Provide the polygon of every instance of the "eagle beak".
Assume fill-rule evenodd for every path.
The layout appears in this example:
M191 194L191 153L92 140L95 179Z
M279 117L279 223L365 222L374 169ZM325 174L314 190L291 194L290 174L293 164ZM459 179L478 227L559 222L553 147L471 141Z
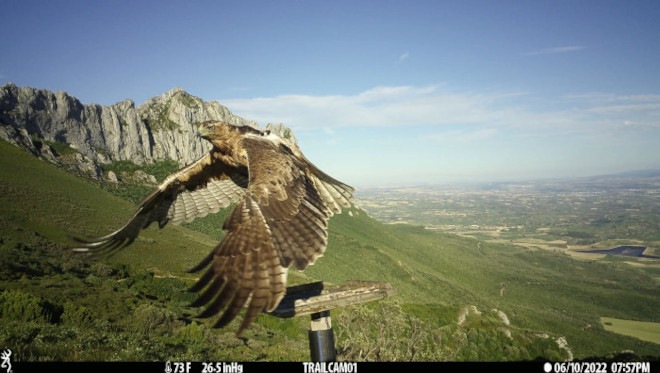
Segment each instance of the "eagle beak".
M209 128L205 126L200 126L198 129L199 134L202 138L207 139L211 132Z

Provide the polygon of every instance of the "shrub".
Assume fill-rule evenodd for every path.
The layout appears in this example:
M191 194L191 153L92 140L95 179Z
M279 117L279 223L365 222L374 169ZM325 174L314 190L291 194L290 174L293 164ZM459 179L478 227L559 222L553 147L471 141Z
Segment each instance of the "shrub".
M176 344L180 345L185 346L189 353L195 353L201 351L204 347L207 340L207 335L206 330L203 326L193 322L176 330L175 334L176 336L175 340Z
M61 317L61 321L68 324L80 326L86 326L92 324L94 320L94 316L89 308L83 306L79 306L71 302L66 302L63 308L63 312Z
M53 152L61 156L65 155L74 154L78 153L78 151L72 148L67 144L62 142L56 141L46 141L46 142L50 147Z
M137 329L145 333L149 333L159 328L163 328L171 330L176 320L176 315L171 311L165 308L158 307L152 304L147 303L139 306L134 312L133 322L137 325Z
M337 315L335 323L338 343L338 357L342 360L389 361L445 360L444 351L436 348L430 328L416 317L404 313L398 301L382 301L375 304L351 306L349 311L344 311Z
M16 290L5 290L0 296L0 317L5 319L28 322L34 321L37 322L56 322L62 313L61 307L49 303L36 296Z
M93 264L92 264L90 269L95 276L102 278L106 278L112 276L115 272L115 270L109 265L103 262L97 262Z
M143 170L147 173L153 175L159 182L163 181L168 175L174 172L179 169L179 165L176 161L169 159L166 159L143 166Z

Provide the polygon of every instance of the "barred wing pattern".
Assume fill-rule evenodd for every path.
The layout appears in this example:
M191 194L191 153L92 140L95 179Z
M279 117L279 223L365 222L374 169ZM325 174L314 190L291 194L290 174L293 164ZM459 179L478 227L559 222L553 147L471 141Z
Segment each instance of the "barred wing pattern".
M325 175L308 177L307 172L311 170L311 164L298 158L281 146L257 137L246 137L243 141L249 164L249 185L244 198L235 208L225 222L223 228L229 232L216 248L196 269L206 268L206 272L194 287L195 292L207 288L192 305L208 307L199 317L211 316L225 309L215 326L222 327L232 320L247 303L247 311L239 329L239 334L255 319L262 310L272 311L279 303L285 293L287 270L293 264L301 271L323 254L327 244L327 222L333 211L326 203L326 199L338 194L343 198L336 202L343 205L350 188ZM325 198L316 189L316 182L330 190Z
M158 222L160 228L164 227L170 221L175 224L179 224L183 221L189 222L195 219L220 210L241 199L244 195L248 180L247 171L229 166L221 162L216 153L212 151L185 167L170 175L141 202L137 210L132 217L123 227L105 236L89 240L73 238L79 246L73 250L79 252L91 252L96 255L100 256L108 254L129 245L136 239L140 232L154 222Z
M342 208L347 208L351 206L351 203L353 188L334 179L321 171L303 157L305 161L311 169L310 177L321 196L324 202L330 209L332 213L340 213Z
M230 203L239 201L243 196L247 182L247 176L235 175L233 179L229 178L217 180L215 179L210 179L207 184L206 188L198 188L193 190L183 189L167 210L167 218L174 224L179 224L183 221L187 222L191 222L197 218L203 217L210 213L218 213L220 209L228 207Z
M290 266L303 270L323 254L327 245L327 223L329 218L343 207L349 207L353 189L322 172L304 157L297 147L280 140L266 137L262 134L248 133L236 140L230 149L234 153L222 153L216 148L202 158L171 175L144 199L138 210L125 226L106 236L89 241L77 239L81 246L76 251L90 251L103 254L117 250L131 243L144 228L156 220L162 228L167 222L180 223L215 212L231 203L237 203L222 227L227 233L219 244L191 272L206 271L190 290L201 293L191 306L207 308L197 317L207 317L222 313L214 327L221 327L231 322L247 304L247 310L237 333L241 333L264 309L271 311L276 308L286 292L287 271ZM242 164L246 166L230 166L225 163Z

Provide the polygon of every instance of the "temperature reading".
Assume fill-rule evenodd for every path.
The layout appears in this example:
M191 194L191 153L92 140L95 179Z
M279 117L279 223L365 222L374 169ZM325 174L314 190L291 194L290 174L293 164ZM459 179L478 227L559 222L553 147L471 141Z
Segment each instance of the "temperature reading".
M190 373L191 363L192 362L171 362L170 364L169 360L166 364L165 373Z

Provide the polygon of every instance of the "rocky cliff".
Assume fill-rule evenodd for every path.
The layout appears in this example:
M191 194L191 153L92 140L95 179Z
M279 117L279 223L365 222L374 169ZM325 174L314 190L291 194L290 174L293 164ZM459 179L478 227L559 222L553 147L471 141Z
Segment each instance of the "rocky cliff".
M10 83L0 88L0 138L25 149L42 158L70 169L75 169L96 178L101 176L104 164L119 161L129 161L141 165L167 159L176 160L181 166L195 160L210 149L209 143L197 136L197 125L208 120L221 120L232 124L252 126L258 128L258 124L234 115L225 107L214 101L207 102L186 92L180 88L175 88L136 107L133 101L126 100L107 107L96 104L84 105L75 98L62 91L55 92L27 87L19 87ZM290 130L285 127L268 125L268 129L291 136ZM72 150L66 152L67 146Z

